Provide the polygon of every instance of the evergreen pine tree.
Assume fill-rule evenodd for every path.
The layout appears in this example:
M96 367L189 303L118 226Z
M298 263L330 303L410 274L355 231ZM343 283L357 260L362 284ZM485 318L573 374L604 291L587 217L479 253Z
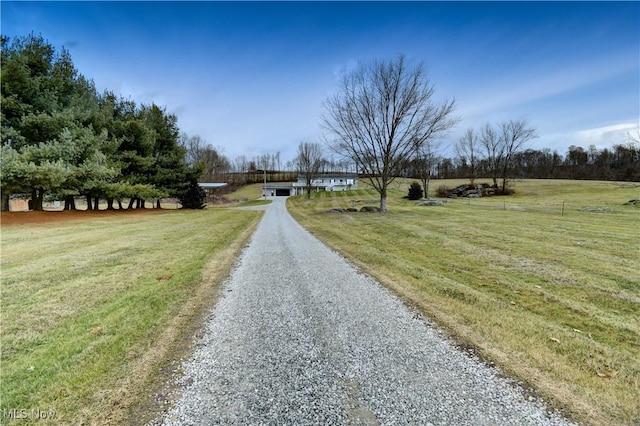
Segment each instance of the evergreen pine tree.
M422 198L423 196L423 190L421 186L418 182L412 182L409 188L408 197L409 200L418 200Z
M183 208L192 209L203 209L206 204L206 193L203 188L199 186L196 180L191 180L187 187L183 193L178 196L183 207Z

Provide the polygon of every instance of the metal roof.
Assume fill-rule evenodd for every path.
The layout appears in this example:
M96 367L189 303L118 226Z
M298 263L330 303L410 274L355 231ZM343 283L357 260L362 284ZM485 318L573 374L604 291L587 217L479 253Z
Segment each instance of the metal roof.
M226 184L228 183L198 183L199 186L203 188L220 188L228 185Z
M313 179L332 178L349 178L356 179L358 178L358 174L352 173L329 173L325 174L321 174L313 175ZM304 179L304 175L302 174L298 174L298 180L303 179Z

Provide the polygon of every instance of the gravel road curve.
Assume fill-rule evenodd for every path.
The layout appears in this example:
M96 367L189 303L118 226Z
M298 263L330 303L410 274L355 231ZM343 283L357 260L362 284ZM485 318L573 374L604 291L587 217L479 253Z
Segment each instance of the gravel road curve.
M358 424L369 425L563 425L570 424L557 414L550 413L541 402L529 396L513 382L500 377L500 373L454 347L423 317L409 309L392 294L321 243L296 223L286 210L284 197L274 197L256 231L223 289L224 294L211 313L204 334L190 360L183 365L184 374L179 382L181 396L161 421L166 425L250 424L296 425Z

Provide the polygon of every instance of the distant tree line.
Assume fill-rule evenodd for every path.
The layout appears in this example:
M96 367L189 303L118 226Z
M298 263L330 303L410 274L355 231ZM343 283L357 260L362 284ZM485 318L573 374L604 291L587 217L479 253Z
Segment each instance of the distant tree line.
M550 149L523 149L515 153L509 166L509 176L514 178L541 179L568 179L591 180L630 181L640 181L640 145L632 142L616 144L610 148L597 149L593 144L587 149L572 145L564 155ZM478 154L474 162L467 156L460 156L452 158L440 158L434 165L433 172L435 177L443 179L480 177L487 178L493 175L492 161ZM405 176L414 176L414 171L409 163Z
M567 152L562 154L548 148L540 149L526 148L524 143L506 154L495 144L483 149L477 140L474 149L469 150L467 144L458 142L449 147L438 141L431 141L415 154L398 163L396 171L397 177L420 179L428 196L428 179L456 179L467 178L473 181L477 178L490 179L492 183L501 189L511 179L568 179L589 180L640 181L640 143L629 137L627 141L608 148L597 149L593 144L587 149L571 145ZM357 173L366 179L367 171L346 157L328 158L326 146L319 143L311 143L315 149L320 149L320 159L311 166L306 163L304 146L309 142L301 142L294 160L280 161L280 153L266 154L249 159L242 155L230 160L218 150L207 145L208 154L204 160L207 164L204 181L228 182L231 186L263 182L265 169L268 182L293 181L300 175L307 175L310 169L313 174L334 173ZM521 126L533 130L522 121L512 120L493 126L496 130L504 126ZM448 148L457 155L448 156L438 153ZM469 139L468 130L461 139Z

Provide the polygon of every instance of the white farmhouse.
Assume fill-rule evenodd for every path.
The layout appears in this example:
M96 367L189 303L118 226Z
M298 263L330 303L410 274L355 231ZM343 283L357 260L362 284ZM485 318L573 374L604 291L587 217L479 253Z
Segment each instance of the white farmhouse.
M315 177L311 180L312 191L345 191L353 189L357 189L358 182L358 178L357 174L323 174ZM306 193L306 181L304 175L298 175L296 182L290 183L268 183L263 186L263 194L270 196L287 196L300 195Z

